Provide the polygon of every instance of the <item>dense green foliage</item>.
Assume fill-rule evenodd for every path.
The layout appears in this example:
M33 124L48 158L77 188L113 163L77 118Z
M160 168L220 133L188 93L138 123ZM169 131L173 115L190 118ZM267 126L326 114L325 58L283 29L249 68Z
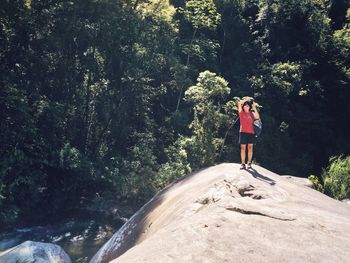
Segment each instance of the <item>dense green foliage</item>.
M234 97L252 96L259 103L264 129L255 151L256 162L277 172L303 176L321 173L321 167L327 166L329 157L350 153L350 141L346 121L350 113L350 56L350 10L348 1L294 0L277 1L249 0L174 0L170 1L148 0L62 0L4 0L0 12L0 223L3 228L13 223L34 221L58 213L84 207L96 197L112 192L117 200L142 203L171 181L197 169L223 161L238 162L238 123L229 129L236 117ZM337 192L327 183L336 169L331 165L329 177L325 177L325 191L338 197L346 191Z
M318 191L323 192L323 188L324 189L322 184L317 176L313 175L309 175L311 176L308 176L308 178L313 184L314 188Z
M339 200L346 199L350 199L350 156L345 157L341 156L337 157L330 158L330 164L328 168L323 170L322 176L324 183L324 192L328 195Z

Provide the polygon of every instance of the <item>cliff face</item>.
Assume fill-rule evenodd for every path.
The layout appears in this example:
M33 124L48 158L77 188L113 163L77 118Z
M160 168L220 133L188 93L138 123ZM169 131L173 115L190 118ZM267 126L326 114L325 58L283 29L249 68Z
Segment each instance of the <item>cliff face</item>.
M192 174L170 185L158 194L143 207L101 248L91 261L92 263L101 262L219 262L348 262L350 255L350 206L346 204L328 197L306 186L299 180L293 180L288 176L280 176L257 165L250 170L239 170L239 164L224 163Z

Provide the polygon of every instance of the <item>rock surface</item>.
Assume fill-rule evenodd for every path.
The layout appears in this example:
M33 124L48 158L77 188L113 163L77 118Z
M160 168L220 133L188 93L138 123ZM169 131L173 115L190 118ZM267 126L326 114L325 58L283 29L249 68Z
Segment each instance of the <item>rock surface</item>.
M350 205L350 199L343 199L342 202L346 203L346 204Z
M299 184L303 186L305 186L315 189L315 187L313 183L308 178L304 178L288 175L280 175L284 178L288 179L294 183Z
M121 263L144 262L205 262L349 262L350 254L350 207L346 204L328 197L321 193L256 165L250 170L239 170L239 164L224 163L189 175L170 185L155 196L132 217L98 252L90 263L105 262Z
M36 242L30 241L26 241L19 245L4 252L0 256L0 263L33 263L31 262L40 263L71 263L69 256L65 253L61 247L57 245L46 243Z

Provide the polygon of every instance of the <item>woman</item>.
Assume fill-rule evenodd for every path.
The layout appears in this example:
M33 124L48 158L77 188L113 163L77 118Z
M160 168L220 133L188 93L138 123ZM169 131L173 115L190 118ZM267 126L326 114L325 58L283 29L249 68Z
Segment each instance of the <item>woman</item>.
M253 153L253 146L256 140L255 134L253 126L253 121L260 118L260 116L256 109L256 104L251 98L247 97L242 100L239 100L237 104L238 112L239 112L240 124L239 142L241 149L241 164L240 169L245 169L246 167L245 163L246 157L246 145L248 145L248 159L247 168L251 168L251 165Z

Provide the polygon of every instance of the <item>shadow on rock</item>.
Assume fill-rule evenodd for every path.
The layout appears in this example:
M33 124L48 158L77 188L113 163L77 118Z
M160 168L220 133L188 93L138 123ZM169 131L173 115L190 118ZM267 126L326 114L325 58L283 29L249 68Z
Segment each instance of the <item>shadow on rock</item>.
M248 172L255 178L269 184L273 186L274 185L277 183L272 179L261 174L256 170L253 168L251 168L246 170Z

